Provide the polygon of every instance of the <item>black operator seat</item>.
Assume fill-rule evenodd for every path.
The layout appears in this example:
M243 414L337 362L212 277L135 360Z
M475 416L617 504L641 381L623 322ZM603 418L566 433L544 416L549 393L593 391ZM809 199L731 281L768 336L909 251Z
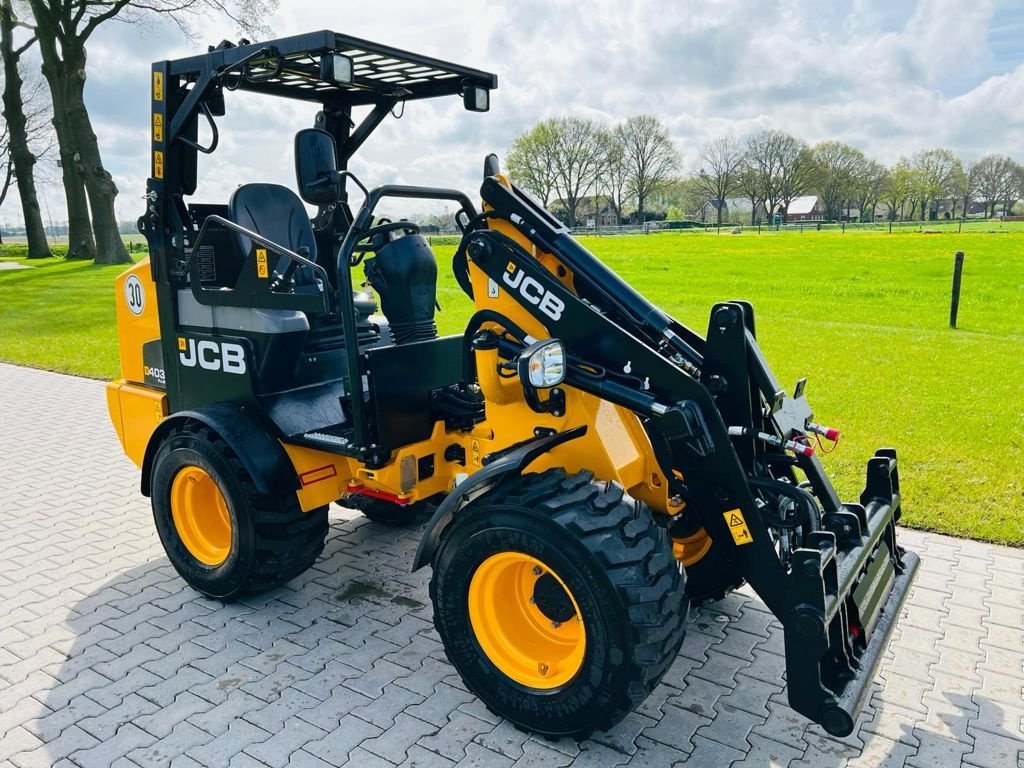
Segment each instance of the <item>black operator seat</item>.
M229 204L229 217L231 221L315 262L317 251L312 225L303 203L293 191L281 185L266 183L252 183L239 186L232 195ZM271 276L284 274L291 261L287 256L275 257L274 253L268 252L268 260L273 266ZM235 233L242 254L252 254L253 244L251 238L241 233Z

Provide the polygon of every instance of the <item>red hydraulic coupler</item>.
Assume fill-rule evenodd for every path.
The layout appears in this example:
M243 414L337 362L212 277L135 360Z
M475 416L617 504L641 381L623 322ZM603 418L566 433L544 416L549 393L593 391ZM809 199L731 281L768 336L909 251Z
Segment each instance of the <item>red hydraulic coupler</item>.
M756 439L771 445L785 449L801 455L812 456L815 452L813 447L795 440L786 440L774 435L758 431L752 428L735 426L728 428L728 433L732 436L741 436Z
M840 437L840 432L838 429L824 426L808 422L806 425L806 429L810 432L824 437L828 440L834 442L838 441Z

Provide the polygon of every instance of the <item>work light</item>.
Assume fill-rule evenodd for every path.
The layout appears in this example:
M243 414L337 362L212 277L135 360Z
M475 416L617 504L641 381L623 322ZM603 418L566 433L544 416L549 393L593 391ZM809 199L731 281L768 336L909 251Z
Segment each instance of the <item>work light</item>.
M549 339L535 342L524 349L519 359L518 372L521 380L536 388L550 388L561 384L565 378L565 349L563 343L556 339Z
M328 53L321 56L320 65L321 73L320 79L326 82L334 82L340 84L350 84L354 81L353 63L352 59L344 55L335 53Z
M478 86L466 86L463 91L464 106L466 110L478 112L487 112L489 109L489 93L488 89Z

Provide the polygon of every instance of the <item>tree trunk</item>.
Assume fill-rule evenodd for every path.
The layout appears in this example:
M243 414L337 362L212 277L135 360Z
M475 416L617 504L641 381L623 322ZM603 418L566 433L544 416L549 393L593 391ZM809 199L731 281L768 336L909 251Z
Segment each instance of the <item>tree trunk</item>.
M68 218L68 254L90 259L94 257L96 250L84 183L76 168L78 155L73 134L67 119L67 109L61 72L63 68L57 48L55 30L47 23L45 15L36 12L37 34L43 63L41 70L49 86L53 108L53 123L58 143Z
M2 54L4 71L3 114L8 126L10 161L13 167L23 211L28 247L28 258L44 258L52 255L46 237L35 186L34 169L36 159L29 146L26 119L22 97L23 82L18 67L19 55L14 51L13 34L13 18L10 0L4 0L0 9L0 50Z
M109 172L104 168L97 140L84 101L86 54L84 47L67 41L63 47L65 84L67 100L66 107L71 129L84 171L84 182L88 195L96 244L95 262L105 264L132 263L119 233L114 201L118 191Z

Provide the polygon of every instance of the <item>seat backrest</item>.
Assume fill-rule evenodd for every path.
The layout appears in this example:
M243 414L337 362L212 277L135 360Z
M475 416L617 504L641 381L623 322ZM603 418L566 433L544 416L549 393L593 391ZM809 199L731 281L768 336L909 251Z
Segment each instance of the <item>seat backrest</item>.
M262 183L253 183L240 186L233 194L229 203L229 217L231 221L295 252L304 247L308 248L310 260L316 260L316 244L311 223L307 211L298 196L291 190L281 185ZM252 239L238 232L238 242L243 254L248 255L252 249ZM285 262L278 261L278 270L283 269L288 257L281 257Z

